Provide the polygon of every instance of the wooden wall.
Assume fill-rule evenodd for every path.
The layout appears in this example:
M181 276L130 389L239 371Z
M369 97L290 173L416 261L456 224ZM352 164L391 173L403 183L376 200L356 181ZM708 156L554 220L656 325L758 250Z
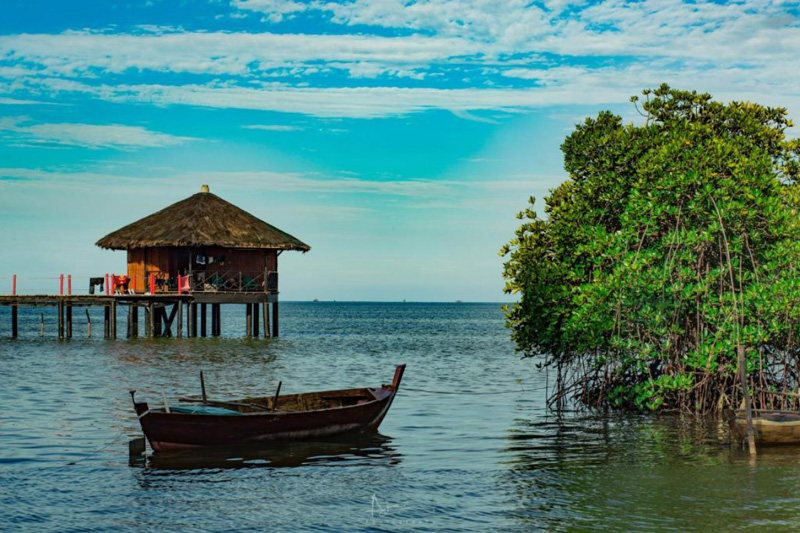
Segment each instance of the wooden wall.
M266 269L277 270L277 250L267 250L227 249L214 247L191 249L191 271L196 272L204 271L209 275L214 273L243 272L252 276L263 273ZM185 274L189 271L189 249L185 248L154 247L128 250L128 276L133 279L132 287L138 292L145 292L147 288L147 273L162 272L172 277ZM196 260L198 253L207 257L206 265L198 264ZM207 261L209 257L214 257L214 262Z

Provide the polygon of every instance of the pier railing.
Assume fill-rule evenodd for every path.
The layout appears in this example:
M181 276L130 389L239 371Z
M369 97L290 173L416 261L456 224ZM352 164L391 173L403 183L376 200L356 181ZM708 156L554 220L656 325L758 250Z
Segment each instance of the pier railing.
M223 272L195 272L190 275L171 276L162 272L147 272L146 292L157 293L176 293L209 292L236 293L277 292L278 288L278 273L274 271L225 271Z

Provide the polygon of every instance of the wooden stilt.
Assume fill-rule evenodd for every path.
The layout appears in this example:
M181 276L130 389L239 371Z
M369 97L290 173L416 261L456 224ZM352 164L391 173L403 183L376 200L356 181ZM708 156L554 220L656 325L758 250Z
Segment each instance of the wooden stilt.
M117 304L116 300L112 300L110 307L111 307L111 314L110 333L112 341L117 339Z
M183 302L179 301L175 304L177 308L177 329L176 334L177 338L182 338L183 334Z
M132 336L132 318L133 306L129 304L127 311L127 338L131 338Z
M175 304L172 309L170 313L167 313L167 310L165 306L162 311L162 315L164 323L164 327L163 336L172 337L172 325L174 322L177 315L178 309L178 304Z
M207 304L202 302L200 311L201 311L200 325L201 333L200 331L201 337L207 337Z
M269 305L268 301L264 301L262 305L263 315L263 322L264 338L270 338L269 317L270 317L269 310Z
M212 304L212 334L215 338L221 336L221 304L217 303L218 304Z
M253 337L258 339L260 335L259 330L259 308L258 304L253 304Z
M145 318L146 338L154 338L155 307L153 301L149 302L145 311Z
M742 391L744 396L749 452L752 457L756 455L755 433L753 423L752 405L749 393L746 370L745 348L742 344L737 347L737 355L739 371L741 381Z
M92 337L92 328L91 317L89 313L89 309L87 307L85 310L86 314L87 324L87 337L90 338Z
M73 324L72 323L72 305L67 302L66 309L66 338L71 340L72 336L72 329Z
M251 339L252 335L252 308L253 304L247 303L246 306L246 337Z
M272 331L272 337L279 337L279 306L278 301L273 302Z
M105 304L104 309L104 338L109 340L110 336L110 306Z
M12 338L18 338L18 305L14 304L11 308L11 324Z
M198 305L195 301L191 305L191 319L192 323L191 330L191 336L195 338L198 336Z
M130 317L131 323L131 335L133 338L137 338L139 334L139 320L138 305L131 305L131 313Z
M64 329L64 303L63 299L59 299L57 306L57 310L58 314L57 318L58 322L58 336L59 340L64 339L65 334Z
M159 337L163 336L163 317L164 311L163 307L154 305L153 310L153 337Z

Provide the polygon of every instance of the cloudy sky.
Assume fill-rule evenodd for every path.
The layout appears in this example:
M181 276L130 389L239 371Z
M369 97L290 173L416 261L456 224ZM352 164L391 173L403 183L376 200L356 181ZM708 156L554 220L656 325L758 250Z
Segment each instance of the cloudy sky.
M796 1L684 2L673 0L612 1L364 0L337 1L211 0L86 1L4 0L0 11L0 293L16 272L21 291L56 290L54 276L70 273L78 280L107 272L124 272L125 253L97 250L92 244L105 234L210 185L212 191L312 245L310 254L282 254L281 277L283 299L466 301L503 301L499 247L514 234L516 212L564 179L558 146L576 122L605 108L634 119L628 98L663 81L677 87L709 91L721 100L751 100L788 107L795 118L800 111L800 7Z

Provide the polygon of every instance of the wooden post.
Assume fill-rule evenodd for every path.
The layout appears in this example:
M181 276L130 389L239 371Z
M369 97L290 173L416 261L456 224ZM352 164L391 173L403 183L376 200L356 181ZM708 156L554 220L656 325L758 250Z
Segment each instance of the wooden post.
M104 305L104 338L109 340L110 336L110 309L109 305Z
M246 337L251 339L252 335L252 308L253 304L247 303L246 306Z
M187 338L191 338L195 336L194 334L196 327L195 322L196 324L196 316L193 315L193 305L191 302L187 302Z
M264 338L270 338L269 318L270 314L269 313L269 303L265 300L262 305L263 309L263 322Z
M155 320L154 313L155 309L154 304L152 301L149 301L147 307L145 311L145 316L146 338L154 338L154 324Z
M157 306L154 305L153 310L152 319L153 337L161 337L163 332L162 328L164 311L163 307Z
M58 316L58 336L59 340L64 339L64 303L63 299L59 299L57 304Z
M221 304L217 303L212 305L213 323L213 336L217 337L221 336Z
M66 303L66 338L71 340L72 336L72 307L71 303Z
M253 322L252 320L253 326L253 337L258 339L260 335L259 328L259 308L258 304L253 304Z
M279 305L277 300L273 303L272 330L272 337L279 337Z
M111 310L110 337L113 341L117 339L117 304L116 300L112 300L111 305Z
M137 338L139 334L139 319L138 306L131 304L131 313L130 317L131 323L131 335L133 338Z
M195 338L198 336L198 305L195 301L191 305L191 319L192 323L191 332L191 336Z
M200 326L202 331L200 332L202 337L207 337L207 304L202 302L201 307L201 322Z
M749 451L752 456L756 455L755 435L752 417L753 417L751 399L749 393L747 379L745 353L745 346L739 345L737 349L739 371L745 403L745 409L747 428Z
M13 304L11 308L11 318L12 338L18 338L18 304Z
M177 301L175 305L177 306L177 325L176 334L177 338L182 338L183 334L183 301Z
M85 309L87 321L87 337L91 339L92 333L92 329L91 318L90 316L88 307Z
M43 337L44 335L44 326L45 328L44 319L44 313L41 313L40 333L40 337Z

